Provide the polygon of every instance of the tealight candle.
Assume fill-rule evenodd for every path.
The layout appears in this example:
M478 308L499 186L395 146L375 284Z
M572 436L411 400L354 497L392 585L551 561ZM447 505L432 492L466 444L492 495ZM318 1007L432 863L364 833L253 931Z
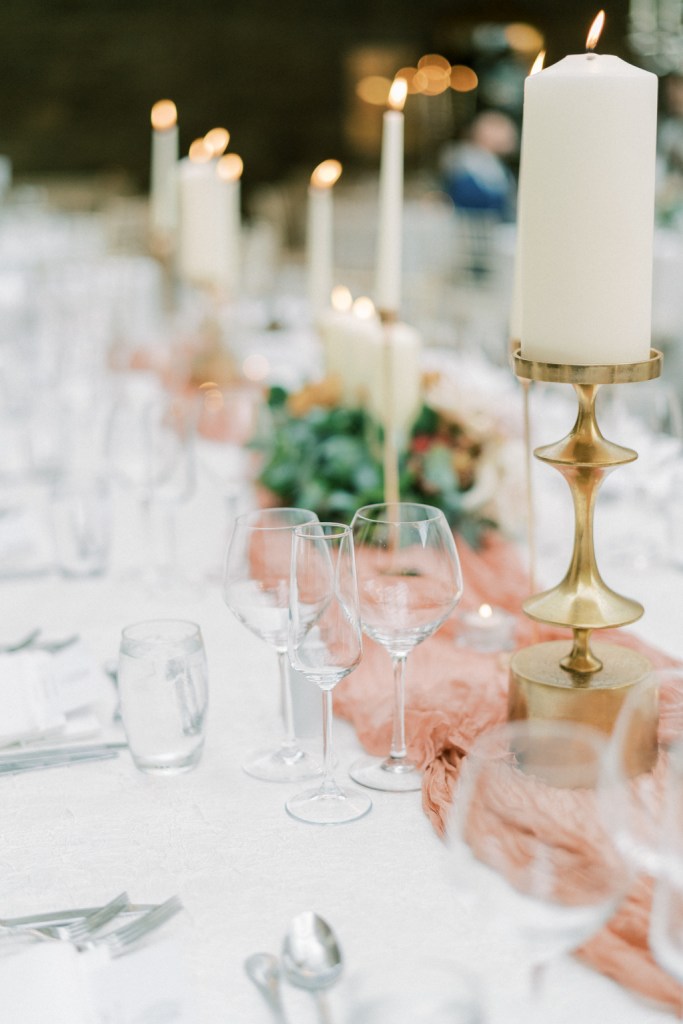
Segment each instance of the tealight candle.
M514 645L515 617L501 608L492 606L487 603L482 603L477 610L462 613L459 618L463 628L458 637L458 644L483 653L510 650Z
M629 363L647 360L650 349L657 99L657 75L632 66L614 55L590 53L569 56L526 79L521 152L520 191L521 332L522 354L527 359L550 363L585 365Z

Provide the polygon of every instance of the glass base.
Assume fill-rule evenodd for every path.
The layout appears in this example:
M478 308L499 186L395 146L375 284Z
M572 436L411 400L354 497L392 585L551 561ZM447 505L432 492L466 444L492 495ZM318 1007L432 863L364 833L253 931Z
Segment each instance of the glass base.
M422 784L422 774L416 765L406 758L388 758L384 759L369 757L363 757L352 764L349 773L350 777L359 784L377 790L397 792L420 791Z
M322 767L314 757L299 748L290 749L282 747L274 750L260 750L248 754L242 765L244 771L250 776L264 781L279 782L295 782L318 777L322 772Z
M200 761L203 748L203 744L193 750L190 754L181 756L146 756L137 755L131 751L134 764L140 771L146 774L160 776L173 776L185 773L194 769Z
M356 820L367 814L372 809L372 801L367 795L336 787L331 790L316 789L308 790L298 794L286 801L285 808L290 815L300 821L315 824L341 824Z

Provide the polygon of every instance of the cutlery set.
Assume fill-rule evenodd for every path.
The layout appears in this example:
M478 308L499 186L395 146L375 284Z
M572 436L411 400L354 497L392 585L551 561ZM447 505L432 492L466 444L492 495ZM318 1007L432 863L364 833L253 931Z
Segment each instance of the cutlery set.
M291 921L282 945L281 958L269 953L255 953L247 958L244 965L247 975L260 991L269 1006L277 1024L288 1024L280 991L280 983L282 975L294 986L309 991L315 1000L320 1024L333 1024L324 991L338 980L342 972L343 958L335 933L326 921L310 910L298 915Z
M87 950L97 947L106 949L112 957L120 956L136 945L183 909L180 899L174 895L161 904L130 905L127 893L123 892L102 907L66 910L9 919L0 919L0 934L30 937L37 940L69 942L79 950ZM117 927L105 929L115 922Z

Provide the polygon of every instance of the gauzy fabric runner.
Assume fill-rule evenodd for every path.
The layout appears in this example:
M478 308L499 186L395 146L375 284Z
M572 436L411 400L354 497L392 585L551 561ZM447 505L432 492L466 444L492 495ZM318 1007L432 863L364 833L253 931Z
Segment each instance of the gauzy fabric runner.
M529 585L513 547L493 532L476 552L457 539L466 590L459 608L434 636L415 648L409 656L406 677L406 730L408 753L424 771L422 793L424 809L439 835L443 834L461 760L477 735L506 719L509 653L481 653L456 644L459 611L478 608L484 602L503 608L517 616L515 643L520 648L539 641L568 638L568 633L532 622L521 611L521 603L529 594ZM579 956L594 967L647 998L679 1009L683 1008L683 989L655 963L647 943L652 890L652 880L639 876L631 892L609 923L579 950ZM393 688L389 654L366 638L362 663L335 691L335 712L352 723L363 745L372 754L385 756L391 747ZM646 652L656 669L674 665L673 659L647 646L630 633L618 633L618 643ZM674 706L675 696L663 689L660 695L660 734L670 727L666 709ZM616 631L607 630L600 635L614 640Z

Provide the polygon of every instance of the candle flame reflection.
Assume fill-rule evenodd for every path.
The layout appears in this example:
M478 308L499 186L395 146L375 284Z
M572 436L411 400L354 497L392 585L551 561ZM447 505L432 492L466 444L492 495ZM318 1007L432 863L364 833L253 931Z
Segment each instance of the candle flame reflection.
M488 619L492 617L493 611L491 605L487 603L483 603L478 610L479 616L483 619Z
M372 300L366 296L361 296L353 302L353 313L360 319L371 319L375 314L375 306Z
M226 128L218 127L210 130L204 137L204 143L211 151L213 156L219 156L225 152L229 143L230 135Z
M164 131L174 127L177 122L177 109L175 103L170 100L164 99L156 102L153 106L151 112L151 123L153 128L158 131Z
M311 176L311 186L323 189L332 187L338 180L342 172L342 165L337 159L328 159L319 164L314 170Z
M529 75L531 76L538 73L543 69L546 52L547 51L543 50L538 53L535 59L530 70Z
M190 160L194 163L208 163L212 158L212 153L210 149L206 144L203 138L193 140L189 148L188 155Z
M605 13L602 9L595 18L589 31L586 42L586 50L594 50L599 40L605 21Z
M229 153L220 158L216 166L216 172L219 178L224 181L236 181L241 177L243 170L243 160L237 153Z
M408 89L408 84L405 78L401 77L394 79L389 92L388 103L391 109L398 111L402 111L405 103Z
M332 308L338 312L346 312L350 310L353 302L352 295L348 287L341 285L337 285L332 290L330 299Z

